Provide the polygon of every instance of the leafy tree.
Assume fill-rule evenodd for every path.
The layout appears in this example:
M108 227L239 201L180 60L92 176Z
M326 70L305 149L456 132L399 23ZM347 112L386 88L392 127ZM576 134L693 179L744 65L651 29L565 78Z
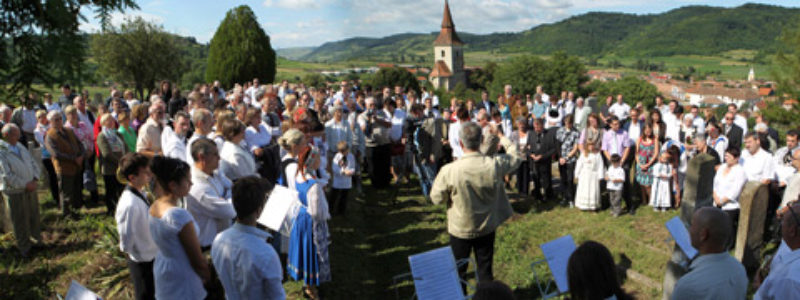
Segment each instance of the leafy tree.
M315 87L317 88L324 87L326 83L325 77L318 73L309 73L303 77L302 82L308 87Z
M258 78L265 83L273 82L276 74L276 52L271 48L270 40L261 27L251 9L246 5L242 5L227 12L225 19L222 21L210 43L208 61L206 72L206 81L219 80L223 86L228 86Z
M116 81L132 83L141 100L144 99L145 93L155 87L156 80L167 79L177 81L187 67L184 63L182 54L177 45L176 38L164 31L161 26L148 22L140 17L128 19L118 28L111 25L106 31L92 39L91 46L95 59L99 62L101 73L108 75Z
M785 28L779 39L781 45L778 50L774 58L772 73L778 83L779 90L783 93L791 95L796 100L800 95L800 49L800 29L797 25ZM800 25L800 20L794 24Z
M398 67L394 67L392 68L381 68L374 75L371 80L371 85L376 89L386 86L392 87L398 85L402 86L407 90L414 90L418 92L420 91L419 83L413 74L407 71L406 69Z
M94 11L105 28L110 22L111 13L115 11L121 12L128 8L139 9L134 0L76 0L22 1L0 1L0 61L0 92L9 96L30 92L34 83L39 82L49 85L60 81L79 80L85 73L83 66L85 55L84 37L78 33L80 22L87 20L80 12L83 7ZM12 83L7 88L6 83Z
M530 55L515 57L499 65L494 73L494 77L491 86L491 91L496 94L502 93L505 84L511 84L515 94L535 94L536 86L542 85L545 92L552 95L556 95L562 91L578 91L580 86L588 80L585 67L577 57L569 56L562 52L556 52L550 59L546 60Z
M641 101L645 107L651 107L654 103L655 97L660 94L655 86L648 82L633 76L627 76L615 81L604 82L595 87L599 99L603 99L608 96L615 96L621 93L624 97L625 102L632 106L637 102Z
M487 89L490 85L493 80L495 72L498 66L496 62L489 62L481 69L476 69L472 71L469 77L470 88L475 89Z
M797 117L797 112L800 111L800 106L794 105L790 110L786 110L782 105L781 101L767 101L767 106L760 111L765 120L769 121L771 127L775 128L783 136L787 130L798 128Z

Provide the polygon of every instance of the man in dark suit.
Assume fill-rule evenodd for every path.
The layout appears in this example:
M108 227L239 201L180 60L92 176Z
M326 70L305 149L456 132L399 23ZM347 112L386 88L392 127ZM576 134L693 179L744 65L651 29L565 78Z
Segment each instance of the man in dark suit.
M540 200L554 199L551 180L551 160L558 147L555 135L555 130L544 130L543 119L535 119L533 123L534 125L534 131L529 134L527 143L529 151L528 158L530 163L534 184L533 197ZM546 198L542 199L542 195L540 189L544 189Z
M734 123L735 116L732 112L727 112L724 118L724 135L728 138L729 142L728 147L731 148L741 149L743 138L743 129Z
M487 113L491 113L492 109L495 108L496 104L489 99L489 95L487 91L483 90L481 94L481 98L482 100L480 105L478 109L482 108L486 108Z

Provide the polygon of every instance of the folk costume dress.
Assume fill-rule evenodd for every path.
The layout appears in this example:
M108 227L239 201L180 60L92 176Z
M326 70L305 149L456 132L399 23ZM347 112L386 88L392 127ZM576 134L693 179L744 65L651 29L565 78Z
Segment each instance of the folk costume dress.
M604 170L602 158L598 152L580 155L575 168L575 178L578 182L575 200L575 206L582 210L595 210L601 208L600 180L603 178Z
M330 260L328 254L329 235L327 221L330 217L328 210L328 205L321 184L310 175L298 175L295 185L302 206L301 206L292 226L290 236L287 269L290 276L296 280L304 280L304 284L317 286L331 280Z

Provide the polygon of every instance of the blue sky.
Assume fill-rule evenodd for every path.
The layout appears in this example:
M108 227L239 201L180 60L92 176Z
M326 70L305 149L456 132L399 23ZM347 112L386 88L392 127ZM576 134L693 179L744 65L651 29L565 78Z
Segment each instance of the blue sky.
M204 43L210 41L217 27L229 9L242 4L250 5L262 27L270 35L273 48L307 46L317 46L323 43L357 36L368 37L379 37L400 33L413 32L418 33L438 31L440 27L444 0L419 0L413 1L391 0L269 0L247 1L207 0L138 0L141 9L113 14L112 24L120 24L127 16L139 16L163 26L167 31L186 36L191 36ZM753 1L733 0L502 0L450 0L451 11L458 31L474 33L509 32L521 31L540 24L556 22L574 15L595 11L623 12L640 14L659 13L687 5L704 5L732 7L751 2L793 7L800 7L800 1L794 0ZM83 13L89 21L81 26L82 30L89 32L97 31L99 26L91 11L84 9Z

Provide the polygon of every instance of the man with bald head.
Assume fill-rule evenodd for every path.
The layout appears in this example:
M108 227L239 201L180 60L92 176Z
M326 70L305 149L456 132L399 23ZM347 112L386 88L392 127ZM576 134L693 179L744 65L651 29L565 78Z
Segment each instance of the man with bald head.
M728 254L726 250L732 236L732 224L726 213L715 207L704 207L697 210L693 215L690 230L691 245L699 251L698 256L694 259L689 267L689 273L680 278L676 285L671 299L745 299L747 290L748 280L744 266Z
M795 202L786 206L779 214L781 222L781 231L783 242L787 248L779 250L775 257L771 266L771 270L769 274L754 296L754 299L795 299L800 293L800 249L800 207L800 203ZM781 244L781 249L785 246Z

